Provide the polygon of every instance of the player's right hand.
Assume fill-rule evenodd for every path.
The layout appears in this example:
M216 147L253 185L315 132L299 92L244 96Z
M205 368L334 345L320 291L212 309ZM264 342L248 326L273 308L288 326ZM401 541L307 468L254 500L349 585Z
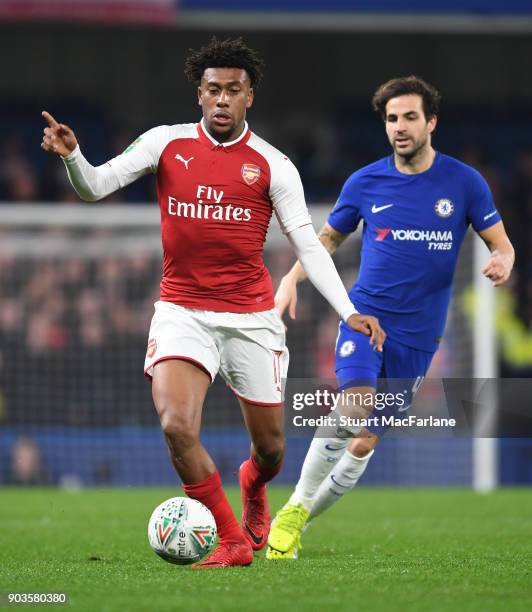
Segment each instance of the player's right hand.
M381 327L377 318L373 316L360 314L353 314L347 319L346 323L350 328L363 334L370 337L370 345L373 345L375 350L382 352L384 342L386 338L386 334Z
M292 279L288 274L287 276L283 277L278 288L274 298L275 307L277 308L281 317L282 317L287 307L288 309L288 313L291 319L295 320L296 316L297 294L297 282Z
M46 151L53 152L63 157L69 155L76 147L78 143L74 133L67 125L59 123L47 111L42 111L42 116L48 125L44 128L43 135L43 140L40 146Z

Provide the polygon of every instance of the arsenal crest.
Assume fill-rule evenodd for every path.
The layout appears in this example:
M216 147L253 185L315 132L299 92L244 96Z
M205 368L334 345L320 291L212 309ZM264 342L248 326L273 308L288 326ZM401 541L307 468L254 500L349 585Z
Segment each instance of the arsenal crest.
M250 186L258 181L261 175L261 171L260 167L254 164L247 163L242 165L241 173L243 179L246 184Z

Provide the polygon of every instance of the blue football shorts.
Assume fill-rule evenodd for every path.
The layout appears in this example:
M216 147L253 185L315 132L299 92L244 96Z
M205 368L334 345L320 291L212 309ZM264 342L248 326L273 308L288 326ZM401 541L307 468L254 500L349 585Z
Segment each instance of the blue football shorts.
M404 416L430 365L434 353L410 347L387 337L382 352L378 352L370 344L370 338L359 332L354 331L341 321L335 349L336 374L338 381L338 391L353 387L371 387L376 388L375 405L371 416ZM384 405L376 400L389 392L402 399L392 405ZM381 425L379 418L379 423L366 428L380 437L388 427Z

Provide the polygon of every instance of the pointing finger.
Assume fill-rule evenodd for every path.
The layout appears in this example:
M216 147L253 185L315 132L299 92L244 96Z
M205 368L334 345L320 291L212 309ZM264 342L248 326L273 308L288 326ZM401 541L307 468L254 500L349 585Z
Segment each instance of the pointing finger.
M60 127L58 123L52 115L46 111L42 111L41 115L45 120L51 128L55 128Z

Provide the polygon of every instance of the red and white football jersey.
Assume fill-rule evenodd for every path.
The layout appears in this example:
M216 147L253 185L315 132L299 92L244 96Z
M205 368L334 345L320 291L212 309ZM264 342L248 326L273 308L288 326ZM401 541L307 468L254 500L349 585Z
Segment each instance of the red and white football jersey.
M120 155L109 162L116 174L121 188L148 172L157 173L157 189L161 216L163 255L163 274L161 284L161 300L196 309L242 313L268 310L274 306L271 278L263 262L263 247L271 215L274 210L284 234L311 222L298 171L288 158L249 130L247 123L240 138L227 143L219 143L208 134L203 123L156 127L142 135Z

